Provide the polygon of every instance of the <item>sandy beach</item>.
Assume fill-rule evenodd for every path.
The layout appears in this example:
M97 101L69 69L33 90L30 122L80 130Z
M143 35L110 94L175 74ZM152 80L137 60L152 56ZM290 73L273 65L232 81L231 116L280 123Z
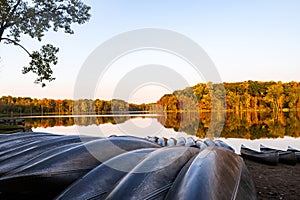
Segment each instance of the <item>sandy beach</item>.
M262 164L248 160L244 160L252 176L255 183L258 195L258 199L266 200L267 199L282 199L293 200L300 199L300 164L298 163L294 166L282 164L279 164L275 166L271 166Z

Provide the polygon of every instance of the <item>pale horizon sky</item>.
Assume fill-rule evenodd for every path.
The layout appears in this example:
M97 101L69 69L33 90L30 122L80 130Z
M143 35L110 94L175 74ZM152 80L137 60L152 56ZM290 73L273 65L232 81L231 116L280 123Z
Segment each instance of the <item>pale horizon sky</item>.
M144 28L154 28L165 29L177 32L186 36L197 43L203 48L214 63L223 82L237 82L250 80L269 81L300 81L300 1L296 0L255 0L251 1L229 0L213 0L209 1L199 0L180 1L176 0L156 0L150 1L142 0L122 1L124 0L100 1L85 0L84 2L92 7L90 21L80 26L74 24L75 35L68 35L60 31L56 33L49 31L43 39L41 43L26 36L21 38L21 43L31 51L39 49L42 44L50 43L60 48L58 65L53 68L56 80L47 84L45 88L34 84L35 76L30 74L25 75L21 73L22 67L28 64L29 60L26 53L19 48L14 46L0 44L0 96L7 95L38 98L69 99L74 98L74 86L79 72L83 64L92 51L104 42L112 37L127 31ZM189 68L188 64L175 57L145 51L143 55L133 54L113 64L110 72L103 83L103 90L95 92L95 98L111 99L114 85L134 66L150 64L163 64L181 73L187 79L188 85L182 85L182 89L187 86L191 86L204 81L201 77L197 77ZM147 86L138 88L131 94L129 101L137 103L157 101L165 92L173 92L170 88L157 85L152 87Z

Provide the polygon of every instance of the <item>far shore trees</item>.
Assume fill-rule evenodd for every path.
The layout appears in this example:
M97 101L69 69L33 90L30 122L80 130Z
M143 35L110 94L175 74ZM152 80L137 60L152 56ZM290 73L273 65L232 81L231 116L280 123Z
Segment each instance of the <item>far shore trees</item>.
M27 97L16 97L6 96L0 97L0 114L9 115L11 112L24 114L41 113L70 114L102 114L119 112L136 111L163 112L192 112L194 111L209 112L213 110L212 103L215 97L212 98L208 88L211 87L215 90L219 87L219 84L210 84L200 83L192 87L188 87L183 90L179 90L175 91L171 94L165 94L156 102L148 104L136 104L128 103L122 100L114 99L110 101L97 99L93 100L88 99L72 100L34 99ZM300 82L290 82L286 83L270 81L268 82L247 81L235 83L223 83L225 88L226 96L226 110L234 112L247 111L264 111L276 113L284 111L300 111Z

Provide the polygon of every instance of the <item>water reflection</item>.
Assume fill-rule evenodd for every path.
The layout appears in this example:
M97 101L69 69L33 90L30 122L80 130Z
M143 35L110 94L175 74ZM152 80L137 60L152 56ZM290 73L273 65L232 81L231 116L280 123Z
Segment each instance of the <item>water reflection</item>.
M213 135L216 136L226 138L242 138L249 139L272 138L282 138L285 136L296 137L300 136L300 112L290 112L274 114L275 113L257 112L227 112L224 127L217 119L211 120L211 113L201 113L198 119L193 113L170 113L164 116L158 117L158 120L165 123L162 123L165 127L172 128L176 131L183 131L190 135L195 135L200 138L204 138L208 136L208 132L209 128L213 129L216 133L220 132L220 135Z
M43 128L59 126L72 126L74 125L83 126L98 125L110 123L111 124L120 124L134 118L139 118L154 117L151 115L122 115L118 116L106 115L91 115L79 116L75 116L69 115L71 116L43 116L29 117L25 118L25 124L26 126L30 126L34 128Z
M194 135L200 138L204 138L210 136L209 130L213 130L216 133L221 133L221 135L213 135L225 138L242 138L249 139L272 138L282 138L286 136L293 137L300 137L300 112L269 113L263 112L227 112L224 125L217 119L211 119L211 113L201 113L199 117L196 113L167 113L160 115L135 115L113 116L63 116L65 117L54 116L31 118L26 118L25 124L34 128L45 128L62 126L66 127L71 126L100 126L104 124L118 125L127 122L133 122L135 118L151 118L162 125L162 128L168 129L172 129L176 132L183 132L189 135ZM132 124L131 130L138 126L136 123L127 123L127 127ZM151 126L149 126L147 133L151 132Z

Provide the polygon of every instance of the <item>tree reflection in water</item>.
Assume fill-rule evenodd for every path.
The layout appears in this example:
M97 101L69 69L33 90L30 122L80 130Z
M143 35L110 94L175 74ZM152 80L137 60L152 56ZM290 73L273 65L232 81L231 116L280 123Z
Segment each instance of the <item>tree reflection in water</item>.
M184 132L190 135L194 135L200 138L204 138L208 136L209 129L213 130L216 133L221 133L220 137L229 138L262 139L260 138L281 138L285 136L296 137L300 137L300 112L281 112L277 113L267 112L226 112L226 119L224 125L217 119L211 120L211 113L207 112L203 112L199 114L191 112L173 112L171 113L165 113L156 117L150 116L132 116L128 115L122 116L103 116L91 117L87 116L81 117L54 117L32 118L26 119L25 125L35 128L42 127L44 128L58 126L71 126L76 125L80 126L99 125L109 123L113 125L124 123L128 120L139 117L147 118L149 117L154 118L166 128L171 128L178 132Z

